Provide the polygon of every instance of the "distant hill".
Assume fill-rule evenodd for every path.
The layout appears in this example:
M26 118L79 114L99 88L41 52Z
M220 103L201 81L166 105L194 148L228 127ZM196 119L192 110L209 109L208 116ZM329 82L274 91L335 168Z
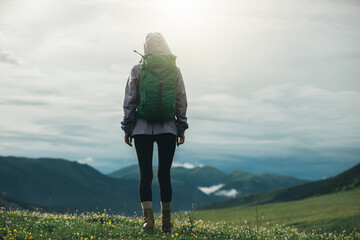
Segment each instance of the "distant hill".
M253 193L257 193L271 190L279 188L301 184L308 181L298 179L293 177L283 176L272 174L254 174L241 171L234 171L228 174L212 167L196 167L191 169L180 167L173 167L171 170L171 177L173 181L183 182L198 187L209 187L221 184L222 187L220 187L209 195L215 196L221 196L221 193L225 194L231 191L236 191L238 196L244 196ZM116 178L137 180L139 177L138 165L132 165L113 172L107 175ZM158 168L154 166L153 170L156 174ZM155 181L157 180L155 176Z
M117 179L106 176L102 174L88 165L61 159L54 159L44 158L36 159L16 157L0 157L0 193L2 193L1 199L26 208L32 208L41 207L59 212L79 210L80 211L101 211L104 209L111 209L113 212L131 214L141 211L140 202L138 191L138 180L128 179ZM173 186L174 191L173 196L173 207L174 211L185 210L191 210L194 202L199 206L214 201L214 198L207 195L202 192L195 187L186 183L174 181ZM153 191L154 211L159 211L159 194L158 189L154 188Z
M4 193L7 198L20 200L19 201L46 207L58 211L74 210L85 211L91 211L107 209L113 209L122 212L128 212L124 205L126 199L128 209L137 209L136 202L137 184L134 180L124 179L120 180L107 177L94 169L87 165L61 159L49 159L45 158L35 159L12 157L0 157L0 192Z
M215 168L211 167L197 167L190 169L182 167L172 167L171 172L171 176L172 180L186 182L192 184L196 183L196 186L209 186L221 183L228 182L230 177L225 173ZM107 175L115 178L132 179L139 179L139 169L138 165L133 165L120 169ZM153 168L154 173L159 169L155 165ZM154 174L154 179L157 182L156 174Z
M259 194L258 193L256 198L258 203L261 204L290 201L304 199L309 197L320 196L326 194L349 190L360 187L360 164L357 165L342 173L334 177L322 180L307 183L291 187L279 189ZM240 206L247 206L254 205L254 196L252 193L251 195L213 203L200 208L203 209L211 209L226 208Z
M81 212L88 211L99 211L110 208L113 212L131 214L135 212L141 212L140 201L138 192L139 174L137 165L130 166L110 174L110 176L104 175L88 165L62 159L41 158L37 159L18 157L0 157L0 190L1 198L0 205L17 206L29 209L39 208L61 212L77 210ZM254 174L238 171L227 174L215 168L209 167L201 167L190 169L179 167L172 168L173 205L173 211L190 210L214 202L228 199L227 193L237 191L239 195L264 191L284 186L298 184L305 181L293 178L269 174ZM153 204L155 212L159 212L160 203L159 190L156 175L154 173L153 191ZM198 187L210 187L221 184L218 190L207 194ZM154 172L158 169L154 167Z
M297 179L293 177L289 177L281 176L273 174L254 174L252 175L246 175L246 177L241 177L235 180L224 185L219 191L235 189L238 191L238 196L245 196L251 194L264 192L275 189L302 184L307 181Z

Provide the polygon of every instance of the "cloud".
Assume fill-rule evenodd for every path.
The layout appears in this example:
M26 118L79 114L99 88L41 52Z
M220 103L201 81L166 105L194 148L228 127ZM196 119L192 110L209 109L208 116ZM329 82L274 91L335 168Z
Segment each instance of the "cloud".
M78 161L79 163L84 164L93 165L95 162L93 158L91 157L87 157L87 158L79 160Z
M203 134L207 135L205 142L212 145L213 138L209 135L217 135L216 144L236 145L237 149L241 145L270 145L272 150L276 146L282 145L286 148L292 145L307 147L317 149L324 144L349 146L349 133L354 131L354 127L360 123L356 120L360 114L360 110L353 104L360 100L360 92L352 91L335 92L317 88L312 86L303 86L282 85L260 88L249 96L222 96L218 95L198 98L194 105L198 108L191 114L195 117L192 124L196 124L194 138L199 139L204 143ZM358 141L354 134L352 146L356 146ZM216 113L211 109L217 109Z
M233 198L237 196L238 193L236 189L232 189L230 190L222 190L215 192L215 195L219 196L232 197L233 197Z
M199 187L197 188L206 194L209 195L215 192L224 186L224 184L216 184L218 185L214 185L210 187Z
M359 3L319 1L315 6L312 1L290 2L284 0L265 2L256 0L250 4L244 1L232 1L225 3L215 0L205 2L199 1L177 8L169 1L142 2L122 1L56 1L46 0L24 1L3 1L0 11L0 97L0 126L2 154L65 157L72 159L85 159L91 155L95 165L104 171L137 161L135 151L124 144L120 125L125 84L131 67L140 60L132 49L141 50L146 33L153 30L162 32L168 41L184 77L188 98L188 116L190 127L186 134L186 143L176 150L174 166L193 167L203 164L231 170L235 167L258 171L277 171L294 175L331 176L339 166L348 166L357 161L360 142L360 109L356 103L360 101L359 67ZM306 162L305 170L290 168Z
M49 104L47 103L41 99L31 98L26 98L19 96L18 97L14 97L6 99L0 100L0 104L5 105L26 105L43 106Z
M198 167L203 167L203 164L196 164L196 165L189 163L183 163L175 162L171 165L174 167L182 167L188 169L192 169Z
M22 65L22 61L17 57L9 51L7 51L0 49L0 62L16 65Z

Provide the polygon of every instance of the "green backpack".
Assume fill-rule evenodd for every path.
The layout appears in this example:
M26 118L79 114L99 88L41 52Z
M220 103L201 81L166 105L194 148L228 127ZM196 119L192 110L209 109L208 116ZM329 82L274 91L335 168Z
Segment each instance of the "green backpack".
M137 109L137 113L140 117L149 121L167 121L175 118L176 108L176 90L178 73L178 69L175 62L176 58L174 55L165 53L151 53L153 54L144 55L140 75L141 79L140 94L140 102Z

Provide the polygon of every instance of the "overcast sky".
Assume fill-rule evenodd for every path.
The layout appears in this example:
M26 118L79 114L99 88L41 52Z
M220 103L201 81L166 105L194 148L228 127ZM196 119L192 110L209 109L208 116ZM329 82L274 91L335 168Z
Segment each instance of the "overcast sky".
M178 165L186 164L213 166L226 171L237 169L252 172L270 172L310 179L317 179L332 176L360 162L360 2L355 0L253 0L249 1L191 0L161 0L155 1L113 0L0 0L0 155L35 157L58 157L86 163L106 173L137 162L135 150L124 144L120 123L123 117L122 104L127 77L133 65L141 59L132 50L143 51L143 42L148 32L161 32L171 48L183 75L187 92L189 129L186 133L186 143L178 149L175 158Z

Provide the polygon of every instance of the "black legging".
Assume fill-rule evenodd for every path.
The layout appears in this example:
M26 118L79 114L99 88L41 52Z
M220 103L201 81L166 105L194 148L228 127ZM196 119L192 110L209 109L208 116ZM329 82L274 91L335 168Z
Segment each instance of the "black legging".
M176 136L172 134L160 134L158 135L135 135L134 138L135 142L135 146L138 158L140 173L140 180L139 189L141 202L148 201L152 201L152 182L153 176L152 165L153 147L153 143L156 142L158 147L158 177L160 188L160 197L162 202L170 202L172 198L172 189L170 175L170 171L176 146Z

